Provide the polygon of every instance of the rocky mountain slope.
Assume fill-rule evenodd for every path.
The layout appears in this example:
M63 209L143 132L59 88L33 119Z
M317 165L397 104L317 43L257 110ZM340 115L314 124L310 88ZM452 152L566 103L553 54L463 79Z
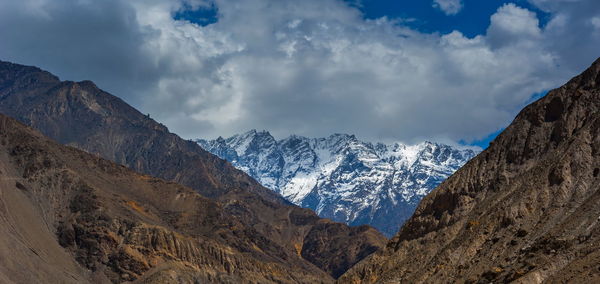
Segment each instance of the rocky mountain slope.
M298 283L329 282L333 280L325 272L303 260L300 256L263 237L250 227L225 214L220 204L203 197L192 189L170 182L137 173L106 160L70 147L60 145L12 119L0 114L0 220L2 233L0 239L0 278L3 283L49 283L118 282L137 280L147 283L164 283L169 281L230 283L251 282L255 283L278 282Z
M139 112L118 98L99 89L90 81L77 82L61 81L50 73L37 68L0 61L0 112L13 117L61 143L69 145L126 166L136 171L182 184L219 203L224 213L256 231L255 238L260 238L276 244L285 249L286 253L299 255L308 263L315 264L335 278L363 257L383 246L385 238L371 227L339 228L340 224L320 219L313 211L294 206L270 190L263 187L253 179L227 162L205 151L194 142L185 140L169 132L167 128ZM349 249L337 253L335 258L327 254L340 243ZM321 242L313 241L312 236L320 236ZM309 253L320 250L321 254Z
M522 110L509 127L494 140L490 147L468 163L422 200L415 213L382 251L373 255L353 268L340 278L339 283L444 283L448 282L467 283L505 283L511 281L518 283L599 283L600 277L600 58L586 71Z
M370 224L391 238L412 214L421 199L440 183L476 154L476 150L472 148L459 148L437 143L425 142L415 145L370 143L358 140L354 135L335 134L325 138L309 138L298 136L291 136L282 140L276 140L269 132L252 130L226 139L220 138L213 140L196 140L200 145L208 151L230 162L253 177L266 187L273 189L294 204L314 210L319 216L352 225Z

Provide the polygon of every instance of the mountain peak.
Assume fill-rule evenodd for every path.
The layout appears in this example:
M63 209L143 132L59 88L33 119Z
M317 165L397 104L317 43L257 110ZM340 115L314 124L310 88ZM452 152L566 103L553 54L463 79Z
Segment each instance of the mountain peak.
M78 84L84 88L87 88L98 89L97 85L94 82L90 80L83 80L76 83Z
M258 131L254 130L256 135L263 136L272 136L269 131L265 130L262 130Z
M265 130L262 130L253 129L249 130L240 134L237 134L229 138L237 137L245 139L248 139L256 137L265 137L272 136L269 131Z
M465 151L446 145L429 142L412 145L389 145L358 140L355 135L337 133L324 138L311 138L295 135L276 141L270 135L265 136L247 132L224 139L223 143L200 142L206 150L232 162L234 166L245 171L264 185L281 194L291 202L314 210L323 217L353 225L370 224L376 227L389 236L395 233L404 220L408 217L420 199L436 185L476 154L472 151ZM439 147L443 147L443 151L436 151Z
M335 133L328 136L331 138L335 138L352 139L356 139L356 136L354 134L340 133Z
M29 66L17 64L11 62L5 61L0 61L0 73L3 77L2 80L6 82L13 82L16 80L23 80L27 79L29 84L54 83L61 82L57 76L56 76L35 66Z
M257 269L268 269L287 279L291 274L304 275L293 279L316 277L328 282L337 275L382 246L385 238L373 228L351 228L343 224L320 219L314 212L292 205L277 194L261 185L254 179L216 156L205 151L197 144L181 138L115 96L96 88L86 90L86 86L92 87L91 83L62 82L47 72L32 67L3 63L0 67L0 112L14 117L39 130L56 141L93 153L91 161L98 161L99 156L147 174L171 181L169 186L180 187L176 183L188 186L213 201L218 208L212 212L208 221L223 226L224 233L214 241L227 239L226 245L245 249L241 259L235 254L213 250L195 259L212 268L211 255L220 257L214 263L235 262L213 274L212 281L217 281L216 274L228 275L240 272L238 264L248 265ZM157 214L167 214L165 220L152 223L187 230L202 223L195 216L208 212L206 206L170 207L176 203L160 199L167 193L147 175L140 181L161 190L152 194L134 194L138 201L130 203L123 199L124 205L134 209L133 214L147 221ZM104 256L97 262L87 262L97 258L96 230L91 239L85 239L85 249L81 248L82 257L76 259L101 271L108 269L106 259L122 259L123 255ZM157 264L137 255L129 264L151 268ZM247 280L253 282L288 282L272 274L265 280ZM150 199L158 199L156 210L146 210L145 202ZM94 166L92 170L112 171L120 178L118 173L126 167L117 167L115 172L104 166ZM250 226L233 239L226 236L236 228L243 228ZM287 271L273 270L278 262L289 264ZM220 222L221 217L239 221L242 226ZM178 203L197 199L173 194ZM22 162L42 163L43 159L20 158ZM80 170L91 163L78 161L75 170ZM132 276L129 270L120 270L117 275ZM205 235L213 233L209 228L197 232ZM45 164L30 167L33 171L44 168ZM92 181L99 181L92 172L87 171ZM134 187L124 186L115 190L134 190ZM203 247L211 243L198 240ZM350 249L336 250L335 245ZM122 200L109 195L112 201ZM0 157L9 157L9 151ZM63 193L69 188L60 187ZM104 220L86 217L87 220ZM96 112L106 111L106 116ZM182 216L178 212L190 212ZM240 282L232 278L228 282ZM132 182L126 177L123 182ZM0 147L6 149L4 141ZM176 251L175 255L187 251ZM262 133L267 139L270 134ZM52 178L59 177L52 172ZM111 245L119 244L111 240ZM0 175L7 173L2 169ZM6 128L0 127L0 133ZM6 164L0 161L0 167Z

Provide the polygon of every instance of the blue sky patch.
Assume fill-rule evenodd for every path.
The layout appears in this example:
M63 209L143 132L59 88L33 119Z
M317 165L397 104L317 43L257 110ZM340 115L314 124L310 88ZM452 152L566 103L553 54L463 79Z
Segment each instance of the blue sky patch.
M206 26L218 22L218 9L214 4L209 7L201 7L197 9L184 8L173 15L174 20L186 20L193 23L197 24L201 26Z
M380 18L385 16L392 19L404 19L403 24L422 32L429 33L433 33L438 32L444 34L457 30L469 37L473 37L481 34L485 34L487 28L490 24L490 16L496 12L498 8L507 3L513 3L536 13L542 27L549 21L550 15L536 8L524 0L511 1L501 0L463 0L463 9L455 15L447 15L437 8L433 7L432 1L412 1L402 0L398 1L378 0L363 0L360 5L352 5L358 8L363 12L365 18L370 19ZM356 2L351 0L345 0L351 3Z
M481 149L485 149L489 146L490 142L494 140L505 128L502 128L490 134L482 139L473 141L467 143L467 142L463 140L459 141L459 144L463 145L476 146L483 148Z

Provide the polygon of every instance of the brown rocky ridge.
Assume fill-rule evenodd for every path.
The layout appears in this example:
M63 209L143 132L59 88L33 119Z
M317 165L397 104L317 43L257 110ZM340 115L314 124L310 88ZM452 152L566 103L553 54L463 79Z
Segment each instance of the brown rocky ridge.
M504 283L600 283L600 58L586 71L522 110L508 128L499 135L488 148L445 181L423 200L412 217L382 251L377 252L355 266L339 279L340 283Z
M252 228L227 215L220 204L202 196L190 188L138 173L109 161L74 148L57 144L28 127L0 114L0 229L0 278L3 283L119 282L136 280L141 283L183 282L248 283L320 283L333 281L326 273L272 241L263 237Z
M99 89L90 81L77 82L61 81L55 76L38 68L0 61L0 112L10 116L34 128L60 143L72 146L126 166L136 171L191 187L202 195L219 203L224 214L235 218L255 231L255 236L272 242L282 247L287 255L298 255L306 262L302 265L314 264L335 278L361 259L383 246L387 239L371 227L349 227L320 218L311 210L303 209L289 203L277 194L262 186L253 179L227 162L205 151L194 142L185 140L172 133L163 125L144 115L118 98ZM334 249L340 246L347 248L341 251ZM321 241L315 241L315 236L319 237Z

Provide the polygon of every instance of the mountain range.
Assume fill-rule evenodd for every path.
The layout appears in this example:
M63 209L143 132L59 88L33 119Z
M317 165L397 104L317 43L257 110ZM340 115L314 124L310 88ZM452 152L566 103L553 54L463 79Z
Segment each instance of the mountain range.
M470 160L422 199L413 214L390 240L368 225L354 227L318 217L312 210L298 207L224 160L204 150L195 142L182 139L163 126L88 81L79 82L61 81L55 76L36 67L0 62L0 240L0 283L375 283L600 283L600 62L599 58L583 73L524 108L509 126L492 141L489 147Z
M389 237L393 236L404 222L410 217L420 200L440 183L479 152L475 147L461 147L429 142L425 142L414 145L373 143L361 141L353 135L343 134L335 134L325 138L310 138L294 135L278 141L269 132L252 130L225 139L220 137L214 140L195 140L206 150L230 162L236 167L244 171L268 188L272 189L294 204L314 210L320 217L327 218L354 226L366 224L373 226Z
M259 237L252 229L226 213L222 205L204 197L191 189L181 185L138 173L97 156L57 144L30 128L0 114L0 164L2 192L2 208L0 221L2 225L0 278L2 283L107 283L138 280L153 283L176 282L238 282L248 279L253 282L319 282L329 277L325 272L301 260L298 256L271 240Z
M170 182L177 183L192 189L215 204L214 214L223 214L224 226L229 223L238 224L240 231L234 230L235 238L224 235L222 241L228 248L237 243L236 238L247 245L226 251L241 258L232 259L230 263L222 259L219 279L238 279L243 274L247 282L310 282L312 278L324 282L330 282L360 260L383 246L386 238L369 226L353 227L319 218L314 212L291 204L227 162L205 151L194 142L185 140L172 133L163 125L144 115L118 98L100 89L91 81L74 82L60 80L55 76L38 68L0 61L0 112L32 127L56 142L88 152L94 157L101 158L123 165L134 171ZM110 259L96 259L98 252L76 242L76 253L71 255L79 265L93 272L97 271L117 282L142 278L162 265L162 261L149 262L147 266L127 267L132 272L112 274L114 270ZM177 222L178 218L194 218L196 211L173 208L159 212L161 224ZM154 214L151 207L161 206L144 199L134 199L130 205L146 213L145 208ZM88 164L95 167L89 157L72 165L67 160L60 164L75 170ZM60 218L48 220L47 230L60 236ZM111 218L130 220L130 212L118 209ZM194 255L173 256L164 251L165 259L189 261ZM44 192L44 185L61 183L60 179L39 181L39 190ZM128 190L129 184L114 181L109 190L121 186L121 190ZM48 196L60 206L68 206L69 200ZM172 229L168 234L182 234L187 240L196 235ZM103 234L91 234L81 241L97 241ZM93 206L98 208L111 207L109 198ZM95 190L82 195L100 194L94 192L105 190L94 184L87 184ZM258 274L247 274L237 268L242 265ZM204 253L202 249L186 244L194 253ZM0 253L10 253L10 245L0 248ZM7 235L7 238L21 239L23 234ZM208 240L218 241L219 236L209 234ZM85 181L95 175L92 171L81 179ZM278 262L287 264L278 268L269 264ZM46 152L45 147L36 147L34 152ZM37 210L39 215L55 213ZM153 239L152 235L144 235L139 238ZM51 172L60 170L49 164ZM67 248L72 242L60 243ZM132 256L143 257L133 250ZM158 245L159 252L168 249ZM28 196L34 203L36 196ZM6 147L8 155L13 150ZM140 233L152 234L151 230ZM61 216L63 211L55 211ZM168 246L176 245L169 241ZM252 250L261 252L256 255Z

